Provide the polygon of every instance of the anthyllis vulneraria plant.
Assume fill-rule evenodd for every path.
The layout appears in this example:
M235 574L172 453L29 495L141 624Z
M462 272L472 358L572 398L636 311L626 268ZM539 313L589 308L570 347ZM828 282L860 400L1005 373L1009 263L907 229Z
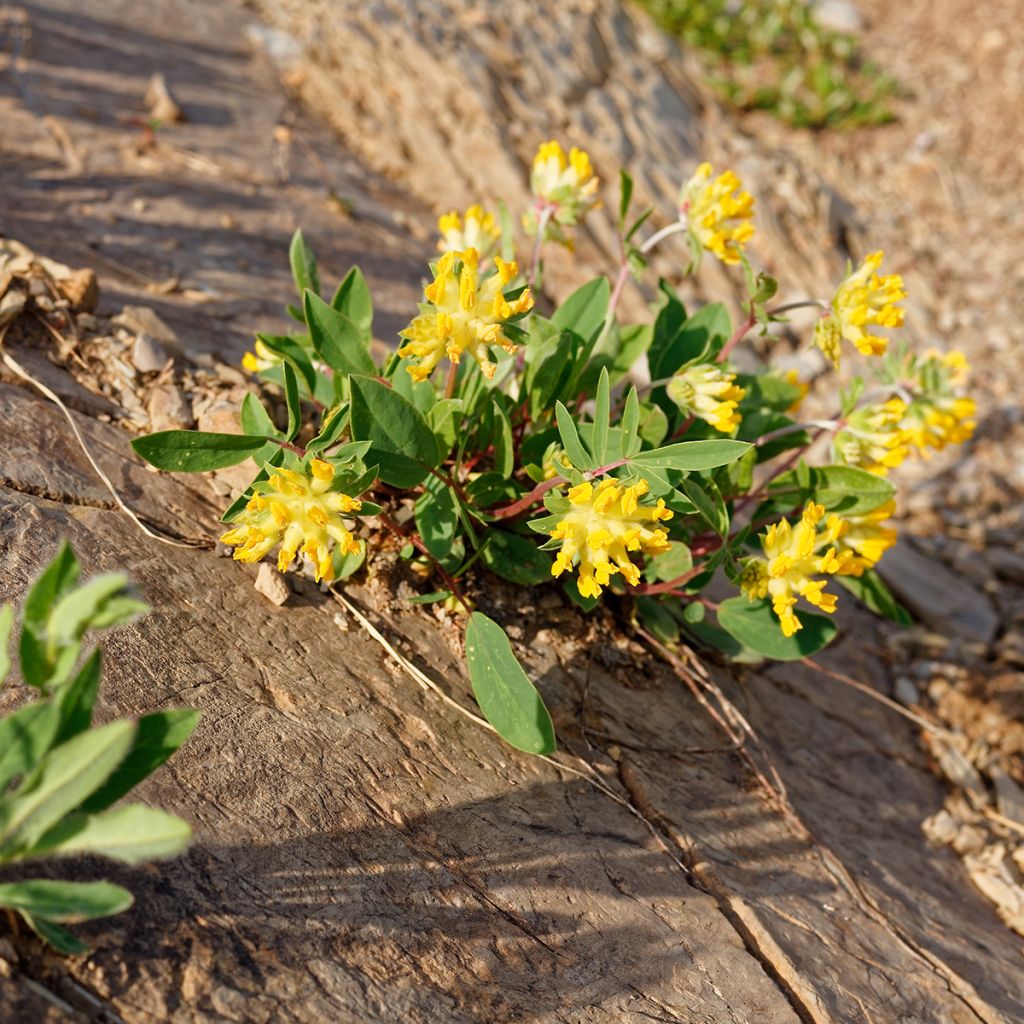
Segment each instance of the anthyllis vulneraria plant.
M64 953L88 953L88 947L63 926L116 914L130 907L134 898L125 888L108 882L75 882L25 877L27 862L88 854L108 857L130 864L173 856L187 848L192 834L188 823L156 808L118 802L176 751L196 727L198 712L174 709L93 727L92 717L101 678L102 662L100 648L84 649L87 633L124 624L148 610L120 574L104 574L79 584L80 567L66 543L30 590L22 608L18 648L21 680L39 698L0 718L0 867L17 866L20 880L0 883L0 909L19 915L39 937ZM15 618L12 605L0 606L0 687L11 669L9 649Z
M231 525L221 539L245 562L276 554L277 564L335 584L356 572L389 535L435 589L417 598L468 614L467 571L481 566L523 588L559 584L584 611L603 601L668 644L681 637L739 659L808 657L831 641L840 588L880 614L906 621L874 567L894 542L894 487L886 475L904 460L969 438L974 426L974 403L962 393L967 364L959 353L914 355L888 341L903 322L904 287L898 275L881 273L881 252L849 269L830 300L808 299L772 308L777 282L751 266L747 251L755 231L755 202L734 173L702 164L682 183L674 220L638 240L653 211L632 216L632 178L621 171L617 221L622 255L616 273L585 284L548 315L534 308L545 240L565 245L599 199L599 182L587 153L548 141L539 148L531 176L533 204L523 217L532 250L525 271L515 262L514 220L502 203L496 220L477 206L440 218L440 257L399 346L378 361L371 353L373 306L359 268L351 269L328 300L322 297L316 260L300 232L291 241L290 260L302 302L288 310L301 326L286 336L260 334L246 366L283 391L288 414L282 426L251 393L240 407L241 435L170 431L136 439L135 450L160 469L202 472L254 459L259 474L223 517ZM543 753L554 746L550 719L497 624L473 612L465 635L469 672L480 707L504 737L520 748ZM742 373L729 362L735 346L757 328L764 336L786 308L816 307L820 316L808 339L848 372L858 359L865 370L838 393L830 419L799 420L807 383L766 366ZM749 295L737 324L718 302L689 313L673 287L661 280L650 322L623 322L618 305L631 275L643 276L648 254L673 233L687 238L693 269L707 256L742 270ZM735 594L717 603L706 595L712 579Z

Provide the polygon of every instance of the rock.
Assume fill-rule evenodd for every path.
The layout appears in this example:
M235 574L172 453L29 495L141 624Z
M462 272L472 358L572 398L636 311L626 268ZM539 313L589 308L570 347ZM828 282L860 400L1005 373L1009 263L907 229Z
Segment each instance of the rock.
M817 0L813 4L813 12L815 20L821 28L839 33L854 34L863 29L863 18L856 6L849 0Z
M911 705L917 703L919 699L919 693L917 688L913 681L905 676L899 676L895 682L895 695L898 700L905 704Z
M1024 583L1024 557L1014 551L1004 547L990 547L984 553L985 559L991 568L999 578L1016 583Z
M176 352L180 351L180 345L173 329L150 307L126 305L119 314L112 318L111 323L115 326L123 327L133 334L147 333L169 349Z
M131 351L131 361L138 373L145 373L158 372L165 367L170 357L162 345L148 334L142 332L137 335Z
M181 108L172 96L167 85L165 77L162 73L155 73L150 80L143 101L152 118L164 124L185 122L186 117Z
M275 570L269 563L263 562L259 566L255 583L255 589L272 603L278 606L282 606L287 603L291 592L282 575Z
M183 429L191 427L194 423L190 407L177 387L170 382L154 388L149 397L147 408L151 430L156 431L171 429Z
M1024 826L1024 790L1005 772L997 766L993 766L987 773L992 781L995 788L998 812L1004 817Z
M58 290L74 309L90 313L95 309L99 299L99 289L96 274L90 269L86 268L74 272L66 278L60 279L55 282Z
M949 637L956 636L986 644L992 643L999 624L999 619L989 599L961 576L951 571L935 559L925 556L906 540L900 540L879 564L879 572L899 599L918 617L935 630Z

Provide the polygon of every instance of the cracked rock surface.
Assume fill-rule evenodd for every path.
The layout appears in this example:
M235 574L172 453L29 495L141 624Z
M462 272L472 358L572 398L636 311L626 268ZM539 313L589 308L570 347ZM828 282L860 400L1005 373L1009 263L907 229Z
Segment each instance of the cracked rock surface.
M952 849L929 845L919 823L941 811L946 792L913 725L806 666L708 675L746 717L764 746L732 750L674 671L601 617L585 620L553 593L531 604L484 576L476 581L480 609L515 626L514 642L553 711L567 766L591 765L601 786L511 750L423 690L334 601L300 580L280 608L255 591L255 572L209 550L171 547L142 535L112 503L55 406L7 376L0 384L0 598L17 600L64 536L90 571L127 570L155 609L147 619L110 635L101 718L190 705L204 712L193 740L140 790L141 797L195 823L196 845L180 860L134 870L92 862L61 865L62 874L120 881L138 897L131 912L79 929L95 948L91 957L61 960L21 936L0 933L0 1017L5 1021L566 1022L843 1024L847 1021L1011 1024L1022 1017L1019 939L972 886ZM643 188L667 189L701 145L724 134L681 68L652 70L649 50L665 44L612 3L565 3L550 23L524 26L522 10L486 36L494 51L473 61L466 42L489 8L386 4L282 5L298 40L315 23L344 71L329 82L365 113L341 142L282 85L264 53L245 42L251 12L232 1L167 0L156 9L116 0L0 6L0 101L10 153L0 167L0 230L46 256L98 273L100 303L81 325L81 368L30 318L9 335L10 350L67 401L89 447L131 508L168 537L209 538L234 480L156 476L137 462L127 443L154 412L215 423L238 380L230 375L253 330L283 327L279 307L288 295L287 237L303 224L332 280L357 259L370 276L385 342L414 307L436 204L463 203L485 173L468 159L462 182L442 173L424 189L402 178L403 133L446 116L432 144L462 145L458 124L477 124L472 88L493 91L529 130L486 140L510 154L485 179L514 201L535 135L591 130L599 117L637 120L635 151L600 154L608 167L628 156L644 165ZM416 582L384 557L379 573L345 592L398 649L464 705L472 706L454 627L405 602ZM886 689L888 674L876 625L844 606L844 637L823 662ZM156 341L175 365L129 367L131 388L99 373L89 345L106 345L129 361L141 333ZM153 71L162 71L187 120L149 138L137 124ZM826 200L804 219L838 263ZM556 59L562 38L583 39L592 56L560 71ZM787 803L769 800L757 774L773 766L789 794ZM372 68L387 70L395 95L372 96ZM526 66L515 33L539 35ZM27 697L14 685L0 695L4 710ZM409 88L427 70L437 95ZM794 274L821 275L795 251ZM598 221L585 260L604 246ZM566 264L552 279L556 290L576 272Z

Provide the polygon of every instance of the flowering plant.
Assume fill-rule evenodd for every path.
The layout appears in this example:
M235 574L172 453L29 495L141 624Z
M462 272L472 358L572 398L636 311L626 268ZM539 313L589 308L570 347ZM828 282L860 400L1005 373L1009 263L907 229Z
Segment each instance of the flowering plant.
M681 188L676 218L639 242L652 210L631 218L633 183L622 171L617 218L622 257L613 279L598 277L551 310L537 292L545 240L572 247L572 234L598 202L599 181L587 154L549 142L541 146L530 177L535 201L522 223L533 239L528 266L515 263L513 221L503 206L497 218L478 206L441 216L438 260L400 346L373 356L371 294L358 267L351 270L328 301L322 297L316 260L300 232L289 252L302 306L288 308L301 327L288 336L260 335L244 365L283 390L289 418L281 426L251 393L240 408L241 435L170 431L136 439L135 450L159 469L203 472L254 459L259 471L251 486L223 515L231 527L222 538L242 561L257 561L276 550L279 570L308 566L318 581L337 582L356 573L389 531L438 587L421 598L470 616L466 649L474 690L483 711L511 743L539 753L553 748L551 721L496 625L472 610L465 573L476 564L525 588L558 582L584 611L606 599L668 644L685 637L737 659L806 657L831 642L838 585L889 618L906 618L874 568L894 539L891 469L909 456L970 437L974 403L961 392L967 365L959 353L913 355L889 345L889 334L902 325L905 293L899 274L881 273L881 252L849 270L830 301L807 300L770 309L778 284L752 267L746 250L754 234L754 201L734 173L702 164ZM843 390L831 419L800 421L798 410L808 384L766 366L743 373L730 362L735 346L756 329L766 336L787 308L817 306L820 315L809 339L823 351L822 373L848 359L861 360L865 371ZM669 282L660 281L651 322L624 323L618 306L631 275L642 278L650 251L677 232L687 237L693 270L706 254L744 273L749 296L738 324L719 302L689 312ZM711 583L733 593L717 603L706 595Z

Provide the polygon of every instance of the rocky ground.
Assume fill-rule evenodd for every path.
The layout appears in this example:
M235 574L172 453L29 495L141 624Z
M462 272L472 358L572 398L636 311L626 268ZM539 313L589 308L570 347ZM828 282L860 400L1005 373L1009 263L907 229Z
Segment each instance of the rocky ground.
M554 708L563 744L621 803L577 778L514 756L443 708L370 644L353 618L301 583L282 610L257 597L251 576L209 551L172 549L137 535L69 438L60 415L8 370L0 387L0 582L19 592L60 533L71 534L91 568L125 567L141 580L158 616L114 644L112 704L123 712L190 701L206 709L201 732L147 795L198 823L198 847L183 861L130 880L141 906L111 928L92 928L97 955L70 965L0 939L0 1002L10 1019L341 1020L862 1020L1011 1021L1018 1018L1024 819L1023 424L1013 385L1021 370L1020 269L1013 259L1020 167L1010 95L1020 67L1020 30L997 3L980 19L949 4L862 5L865 47L909 86L895 126L848 136L797 135L760 116L739 125L702 92L694 62L617 4L575 1L538 20L500 6L261 2L257 9L170 0L157 13L120 0L80 4L0 4L0 108L5 124L0 231L71 268L67 289L40 292L17 277L24 250L0 240L1 276L11 352L67 402L118 490L163 535L207 547L232 477L180 481L148 475L124 445L133 431L178 424L230 430L230 403L247 383L235 367L254 330L275 327L290 287L283 253L294 226L306 227L332 278L358 260L374 287L380 337L389 339L413 309L437 211L481 197L522 201L525 168L537 140L552 134L589 146L605 178L628 160L644 194L670 205L680 179L700 156L735 164L761 200L759 257L793 294L825 294L846 257L883 244L912 289L910 328L917 343L964 348L976 367L981 424L967 451L906 472L905 544L890 576L921 621L903 632L844 609L847 639L824 660L934 721L924 732L840 683L802 667L704 677L696 664L662 669L637 639L612 636L548 595L514 636ZM416 584L385 558L374 582L351 593L407 654L467 700L454 651L429 616L401 605ZM553 259L548 288L558 295L606 264L613 247L608 222L597 217L577 263ZM731 752L681 684L741 708L762 742ZM159 71L186 119L151 133L144 95ZM513 596L481 580L487 610L514 623L523 616ZM736 294L710 261L692 292L706 298ZM806 368L797 322L778 344ZM676 274L683 254L671 250L658 269Z

